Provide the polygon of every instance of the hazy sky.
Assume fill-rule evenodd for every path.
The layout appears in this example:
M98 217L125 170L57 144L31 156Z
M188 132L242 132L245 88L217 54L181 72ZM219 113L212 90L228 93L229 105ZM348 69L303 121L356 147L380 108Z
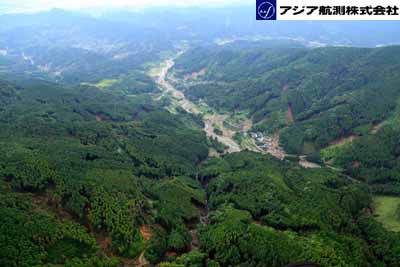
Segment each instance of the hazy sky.
M253 0L0 0L0 13L19 12L32 12L51 9L51 8L74 9L84 9L96 7L97 8L140 8L154 6L216 6L247 3Z

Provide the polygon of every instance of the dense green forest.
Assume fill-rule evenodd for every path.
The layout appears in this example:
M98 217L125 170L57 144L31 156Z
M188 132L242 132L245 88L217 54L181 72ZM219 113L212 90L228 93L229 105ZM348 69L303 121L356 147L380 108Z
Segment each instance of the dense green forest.
M160 266L202 266L200 259L206 260L209 266L287 266L291 263L313 262L325 266L399 266L400 234L388 232L368 214L370 195L367 187L331 170L325 169L306 170L291 163L285 163L268 156L250 152L241 152L205 162L200 170L200 179L204 182L210 181L207 186L210 214L208 219L210 223L200 228L200 250L183 255L171 263L165 263Z
M1 147L0 171L2 188L1 212L2 216L0 266L41 266L45 264L64 264L68 266L115 266L105 257L115 253L121 257L136 258L144 248L144 241L138 230L140 225L147 223L161 224L160 235L171 240L164 246L160 243L148 244L147 258L157 261L169 247L182 250L187 245L189 235L183 224L198 217L191 201L195 199L200 203L204 202L204 193L199 190L200 185L187 177L193 177L197 171L196 165L207 157L208 151L205 135L199 130L201 126L197 119L188 115L174 116L155 104L146 96L131 97L103 92L93 87L66 88L48 82L33 80L23 80L16 83L1 81L0 137ZM97 242L102 236L111 238L112 242L101 252ZM105 260L95 257L104 254Z
M395 108L400 93L398 89L400 66L400 47L396 46L372 49L366 48L347 48L334 47L310 49L298 47L288 44L257 48L234 44L220 47L207 47L190 50L177 60L175 75L180 78L193 72L204 70L205 74L181 84L180 88L193 100L203 100L213 107L225 111L248 110L256 124L253 129L272 133L281 130L281 142L287 152L308 154L328 145L334 140L354 134L359 136L365 128L388 118ZM287 112L292 113L289 120Z
M396 111L393 116L377 127L376 130L358 137L352 142L336 146L332 146L322 150L321 154L324 160L331 163L337 167L344 170L347 174L369 184L371 189L375 193L380 194L400 196L400 139L399 116L400 106L398 106Z
M399 235L388 232L369 215L368 210L371 201L368 187L330 169L306 170L292 163L280 161L268 156L250 152L243 152L205 161L208 151L205 137L196 118L186 114L170 115L145 96L127 98L91 87L67 88L43 81L29 80L16 83L2 80L1 109L1 187L0 209L2 221L0 232L1 266L117 266L139 257L143 250L148 262L166 267L197 267L207 262L208 266L282 266L295 262L312 262L327 266L398 266L400 243ZM189 231L192 226L200 222L200 216L205 209L210 209L206 224L200 224L198 231L199 245L191 250L192 235ZM150 226L151 238L146 240L140 230L145 225Z

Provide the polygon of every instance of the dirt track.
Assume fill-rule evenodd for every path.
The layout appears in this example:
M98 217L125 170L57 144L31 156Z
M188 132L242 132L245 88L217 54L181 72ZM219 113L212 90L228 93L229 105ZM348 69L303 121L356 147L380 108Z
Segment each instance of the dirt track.
M203 114L203 119L205 127L204 130L209 138L216 138L218 141L226 146L226 153L232 153L241 151L240 145L232 138L235 132L230 130L225 129L223 122L227 117L223 115L207 115ZM196 114L202 114L196 104L187 99L184 94L180 91L174 88L174 86L168 82L166 78L170 70L174 65L174 59L168 59L161 64L161 66L158 77L157 82L163 91L163 95L168 94L177 100L179 104L183 109L189 113ZM222 135L217 135L214 131L215 124L222 131Z
M207 114L202 112L198 105L195 104L185 97L184 93L176 89L173 84L170 83L167 78L168 74L175 63L174 58L170 58L161 63L159 68L155 69L154 76L156 81L162 90L162 94L156 99L158 100L167 95L173 98L179 106L189 113L202 115L204 124L205 125L204 130L209 138L216 139L226 147L225 153L232 153L239 152L246 149L252 151L266 154L270 154L279 159L283 160L285 156L285 153L279 144L279 133L269 137L268 145L266 149L256 144L256 141L253 137L247 144L242 144L242 146L236 142L233 138L236 133L236 131L226 128L224 124L230 117L229 115L215 114ZM240 123L238 132L247 133L251 131L252 125L251 119L246 119ZM217 134L214 130L218 129L222 134ZM175 57L179 57L182 53L178 53ZM214 150L209 154L215 154ZM176 82L185 82L184 80Z

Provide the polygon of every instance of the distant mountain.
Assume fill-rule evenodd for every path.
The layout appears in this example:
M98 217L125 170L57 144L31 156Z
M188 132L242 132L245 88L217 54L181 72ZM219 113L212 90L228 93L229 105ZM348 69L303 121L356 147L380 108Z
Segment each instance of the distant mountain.
M123 23L112 22L93 18L74 13L58 10L53 10L49 12L28 15L6 15L0 16L0 58L6 59L10 70L16 72L24 71L41 75L46 75L54 80L76 84L82 82L97 82L106 78L116 78L120 75L129 73L132 69L137 69L146 62L158 60L161 51L172 49L172 43L162 34Z
M299 22L281 21L272 23L255 21L253 8L247 7L228 7L226 8L186 8L168 9L158 8L139 11L113 11L96 18L80 13L55 9L50 11L31 14L9 14L0 16L0 60L8 62L7 68L13 72L28 72L40 76L45 76L55 81L76 84L83 82L98 82L105 78L117 78L121 75L139 67L145 62L158 60L163 51L172 51L184 41L193 46L217 43L221 44L236 41L263 40L269 42L281 41L294 42L307 46L343 45L360 46L374 46L400 43L400 22Z
M147 28L159 29L176 37L191 40L205 40L212 41L217 38L239 38L245 36L259 36L263 37L300 39L328 45L373 46L395 44L400 44L400 21L273 21L255 21L255 7L251 6L242 6L219 8L157 8L149 9L139 12L115 11L104 14L103 18L114 21L121 21Z

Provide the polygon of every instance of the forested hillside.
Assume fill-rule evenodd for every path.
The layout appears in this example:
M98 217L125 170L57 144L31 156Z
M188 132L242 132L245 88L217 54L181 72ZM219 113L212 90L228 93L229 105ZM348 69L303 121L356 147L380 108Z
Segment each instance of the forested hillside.
M30 80L14 82L2 81L1 108L1 197L0 208L2 223L0 230L1 250L0 264L6 266L120 266L124 264L135 264L133 260L144 256L149 263L161 266L188 267L202 266L206 262L210 266L282 266L296 262L312 262L327 266L398 266L399 235L388 232L367 213L371 200L367 187L331 170L306 170L292 163L286 163L258 153L242 152L204 162L208 152L205 136L198 129L201 125L190 115L170 115L147 97L128 97L100 91L93 87L68 88L42 81ZM190 229L199 222L197 233ZM206 210L208 217L200 219Z
M124 10L107 12L92 16L57 9L41 13L0 15L0 267L297 267L310 266L333 267L400 267L400 46L361 48L356 46L374 46L399 42L398 22L338 23L285 22L275 28L255 23L246 16L250 9L170 9L155 8L144 12Z
M400 240L398 234L388 232L367 213L370 202L370 197L367 187L331 170L306 170L290 163L284 163L271 157L249 152L230 154L222 159L214 159L203 164L199 177L205 182L209 181L207 188L210 212L208 224L200 229L200 255L192 253L179 258L173 263L164 264L160 266L203 266L195 257L206 259L208 266L289 266L308 262L325 266L398 266L399 259L396 253L400 248Z
M0 264L6 266L118 266L144 256L148 262L156 264L165 261L159 266L202 266L205 261L210 266L258 266L262 265L281 266L295 262L312 262L327 266L377 266L398 266L397 254L387 254L400 248L398 237L388 232L367 213L371 200L367 187L333 171L327 170L305 170L292 163L286 163L257 153L243 152L204 162L208 153L207 142L197 118L187 114L172 115L146 96L127 96L88 86L68 88L48 82L37 80L16 79L12 82L1 80L1 126L1 200L2 226L0 230L1 250Z
M201 126L190 116L175 116L168 113L152 102L149 97L130 97L104 93L93 87L66 88L43 81L27 80L16 84L1 80L0 139L0 158L2 227L0 232L1 248L0 266L42 266L47 263L75 266L109 266L99 258L92 258L98 255L118 255L134 259L143 251L144 241L139 232L140 225L147 223L159 223L164 236L174 239L164 248L186 246L188 232L183 226L183 222L193 220L198 216L190 201L197 198L199 203L204 201L203 192L198 190L199 185L187 177L193 177L197 171L196 165L207 157L208 151L205 135L198 130ZM160 252L150 246L148 254L157 259ZM175 196L181 196L178 202Z
M400 91L398 86L400 82L400 62L398 46L371 49L363 48L332 47L315 49L275 47L259 48L250 48L234 45L228 45L220 47L207 47L188 51L176 61L176 77L185 78L180 87L193 100L203 100L213 107L223 111L248 110L256 125L254 129L272 133L281 130L281 142L288 153L310 153L328 145L335 140L352 135L360 135L367 129L389 117L394 111ZM196 79L187 78L189 74L201 71L203 75L196 76Z
M325 161L331 162L337 167L342 169L351 176L369 184L372 191L378 194L400 196L400 130L399 126L400 118L400 105L398 105L395 112L389 119L378 125L372 131L357 138L353 142L332 146L322 150L321 154Z

